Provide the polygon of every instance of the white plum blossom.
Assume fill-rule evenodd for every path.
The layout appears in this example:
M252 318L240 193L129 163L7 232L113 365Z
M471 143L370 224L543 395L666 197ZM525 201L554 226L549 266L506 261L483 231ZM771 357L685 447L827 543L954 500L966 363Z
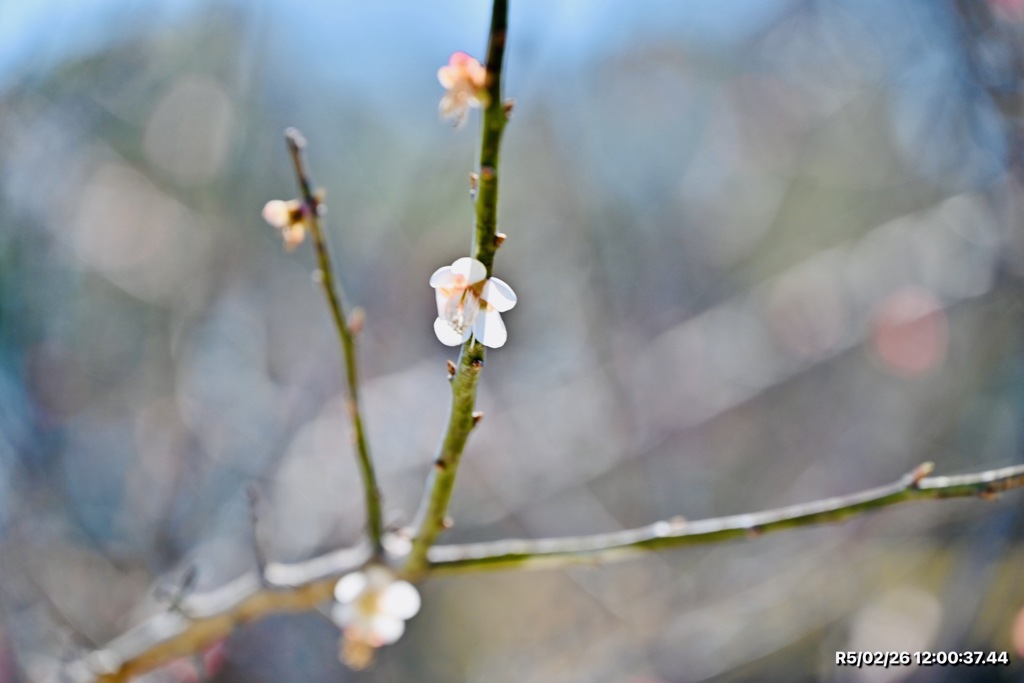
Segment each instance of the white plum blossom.
M449 63L438 70L438 80L447 91L438 105L442 118L453 118L457 129L464 124L470 107L481 107L486 99L486 68L478 60L463 52L456 52L450 56Z
M354 668L364 668L371 662L375 649L396 642L404 632L405 622L419 611L421 601L417 589L406 581L398 580L391 569L378 565L371 565L362 570L348 574L340 579L334 588L336 603L332 611L332 620L342 629L343 637L341 654L344 662Z
M281 231L286 250L290 251L304 241L306 231L305 222L305 217L302 205L298 200L271 200L266 203L262 211L262 215L265 221Z
M440 341L449 346L457 346L473 337L486 347L498 348L504 345L507 339L507 332L500 314L514 307L517 300L516 295L508 284L495 277L487 278L485 265L477 259L463 256L451 265L440 268L431 275L429 283L436 291L438 316L434 324L434 331Z

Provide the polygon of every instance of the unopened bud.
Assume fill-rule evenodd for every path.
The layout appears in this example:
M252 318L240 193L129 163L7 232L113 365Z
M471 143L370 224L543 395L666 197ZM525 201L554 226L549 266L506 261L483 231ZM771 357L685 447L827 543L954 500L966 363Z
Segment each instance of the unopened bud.
M365 310L361 307L357 307L353 309L348 321L348 328L353 335L358 335L363 329L365 322Z
M286 139L293 144L296 148L301 149L305 147L306 141L303 135L296 128L290 127L285 130Z

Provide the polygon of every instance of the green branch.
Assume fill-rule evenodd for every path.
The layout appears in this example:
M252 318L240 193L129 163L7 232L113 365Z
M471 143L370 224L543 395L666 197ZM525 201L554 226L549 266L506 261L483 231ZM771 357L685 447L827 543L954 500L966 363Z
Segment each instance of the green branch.
M358 466L365 491L368 533L375 556L383 556L382 497L370 455L360 407L355 341L356 331L347 320L339 289L335 282L331 260L319 218L320 201L312 189L302 154L305 143L303 136L295 129L289 128L285 134L299 187L307 224L312 235L318 264L316 278L321 286L329 304L334 324L339 337L346 370L348 398L345 405L353 426L353 438Z
M426 490L415 525L417 529L404 570L406 574L414 577L422 573L427 563L427 553L442 530L446 528L447 512L462 454L469 435L479 418L474 412L477 380L485 358L484 346L472 338L462 346L458 364L452 380L452 403L447 429L434 460L434 468L427 482ZM507 109L501 97L502 64L506 39L507 15L507 0L494 0L486 65L486 103L484 111L477 199L474 257L482 262L490 276L496 251L501 242L497 228L498 166L501 138L507 119Z
M854 494L760 512L688 522L680 518L658 522L644 527L599 535L535 540L507 540L490 543L433 547L428 555L430 575L491 570L556 568L580 564L593 564L630 558L646 552L693 545L759 537L765 533L820 524L840 522L871 511L914 500L977 497L990 499L1007 490L1024 487L1024 465L966 475L946 477L926 477L932 470L932 463L925 463L892 484Z
M507 30L507 0L494 0L486 64L486 103L483 115L480 161L479 185L476 203L476 224L474 257L481 261L487 269L487 275L491 275L495 253L500 244L497 227L498 171L501 139L508 117L508 111L502 98L501 81Z
M433 547L429 553L429 563L420 575L442 575L512 569L547 569L624 560L652 551L732 540L753 540L769 532L839 522L903 502L975 497L990 500L1002 492L1024 487L1024 465L958 476L928 477L932 467L928 462L892 484L854 494L760 512L695 521L667 520L640 528L590 536L529 540L510 540L487 543ZM296 564L269 563L262 576L252 572L217 590L184 597L172 610L155 616L94 653L69 665L73 676L96 676L98 683L121 683L179 657L195 654L229 635L237 626L277 613L312 610L331 599L334 585L340 577L363 566L371 556L367 547L340 550Z

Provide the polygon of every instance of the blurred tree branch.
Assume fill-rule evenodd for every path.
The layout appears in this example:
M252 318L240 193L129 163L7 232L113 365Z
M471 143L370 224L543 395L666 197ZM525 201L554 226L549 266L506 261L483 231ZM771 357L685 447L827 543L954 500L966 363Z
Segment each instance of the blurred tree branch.
M933 466L927 462L891 484L853 494L754 513L692 521L672 519L633 529L599 535L431 547L426 569L416 571L419 576L516 569L546 569L623 560L651 551L732 540L758 538L765 533L838 522L907 501L978 497L991 500L1001 492L1024 487L1024 465L954 476L928 476ZM373 555L365 546L335 551L297 564L270 563L261 576L254 571L217 590L184 598L173 611L158 614L101 649L68 666L74 680L120 683L178 657L194 654L230 635L237 626L275 613L308 611L330 600L338 578L364 565Z

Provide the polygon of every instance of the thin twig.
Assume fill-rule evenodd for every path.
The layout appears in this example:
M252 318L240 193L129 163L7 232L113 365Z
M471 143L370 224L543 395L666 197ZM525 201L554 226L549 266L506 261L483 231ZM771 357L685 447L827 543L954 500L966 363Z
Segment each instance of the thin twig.
M916 500L978 497L991 500L1004 491L1024 487L1024 465L950 477L927 477L931 465L926 463L892 484L849 495L755 513L693 521L668 520L632 530L581 537L528 540L511 540L479 544L436 546L429 551L429 563L422 575L442 575L511 569L544 569L617 561L664 549L740 539L755 539L768 532L834 523L897 504ZM338 550L298 564L269 563L264 578L251 573L215 591L187 596L178 610L159 614L73 666L76 680L91 680L96 676L99 683L120 683L178 657L190 655L229 635L236 626L276 613L307 611L329 600L338 577L361 567L371 556L367 548Z
M694 521L680 518L658 522L644 527L597 535L535 540L504 540L499 542L433 547L429 555L431 575L516 568L521 569L557 568L580 564L594 564L630 558L645 552L746 538L756 538L766 533L788 529L842 521L878 509L914 500L977 497L990 499L1007 490L1024 487L1024 465L966 475L946 477L925 477L932 469L931 463L925 463L892 484L845 496L837 497L760 512Z
M484 110L481 141L480 166L476 204L476 224L474 257L481 261L487 269L487 275L491 274L495 252L500 244L497 227L498 173L500 146L503 132L508 119L508 111L502 97L502 72L507 31L507 0L494 0L486 61L486 74L487 102Z
M257 570L262 577L265 573L267 559L261 531L262 524L261 513L262 496L258 484L254 481L250 481L246 488L246 500L248 508L254 556Z
M339 288L334 279L332 263L320 221L320 202L312 189L302 154L305 143L303 136L295 129L289 128L285 134L307 218L307 224L312 235L318 262L317 280L324 291L341 344L346 370L348 396L346 407L352 422L357 461L365 491L368 533L375 556L383 556L383 545L382 498L366 437L359 400L359 383L356 358L355 335L347 320Z
M423 572L427 564L427 553L446 524L447 512L459 465L468 437L476 422L473 416L479 371L483 367L485 354L483 345L471 338L462 347L456 372L451 381L452 402L448 425L434 461L434 468L428 480L415 525L417 529L410 554L405 564L405 572L412 578ZM487 103L483 115L479 181L476 200L476 220L474 257L482 262L490 276L496 251L500 243L497 227L498 166L501 137L507 120L507 112L501 97L501 81L507 22L507 0L494 0L486 64Z

